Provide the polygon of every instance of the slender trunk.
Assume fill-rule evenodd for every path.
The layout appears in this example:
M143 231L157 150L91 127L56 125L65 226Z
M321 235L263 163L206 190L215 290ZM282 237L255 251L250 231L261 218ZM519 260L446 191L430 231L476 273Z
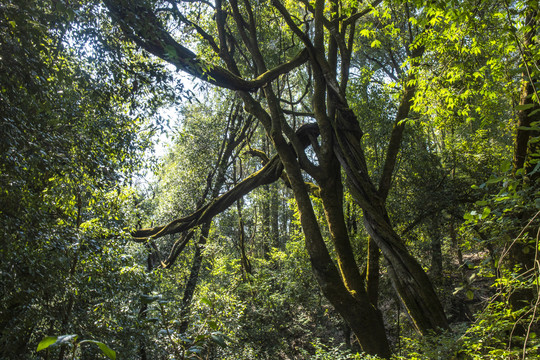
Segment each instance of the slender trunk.
M153 250L149 243L146 243L146 247L148 251L147 262L147 267L146 272L151 273L159 262L156 260L157 255ZM146 336L142 336L139 341L139 360L148 360L147 352L146 343L145 345ZM138 315L140 319L145 319L147 314L148 304L141 301L141 306L140 306Z
M451 240L453 246L456 252L457 261L459 266L462 266L464 262L463 261L463 257L462 253L458 239L455 228L455 222L454 218L452 218L449 225L449 233Z
M269 184L262 186L262 190L264 193L264 198L262 202L262 212L261 216L262 224L262 239L263 244L262 245L263 256L265 259L269 259L270 245L273 240L271 239L270 228L271 219L270 218L271 214L270 209L270 195Z
M525 32L523 43L523 60L530 63L524 65L526 69L522 75L523 81L519 104L521 108L518 112L518 127L514 144L514 163L513 169L514 175L519 169L524 168L524 175L531 172L535 165L531 160L538 159L537 155L539 146L538 142L530 142L531 138L539 136L539 132L530 128L532 123L540 121L540 106L537 98L535 101L532 96L539 90L535 87L534 83L538 81L538 77L531 78L530 68L533 63L530 49L537 45L534 36L537 30L537 17L538 11L528 10L525 20L525 24L529 26L529 30ZM536 66L540 65L540 60L536 60Z
M237 202L237 208L239 224L239 240L241 263L242 268L246 274L252 274L252 270L250 261L247 257L245 249L245 231L243 218L242 213L242 205L240 199Z
M367 272L366 276L367 284L367 291L370 301L374 307L378 308L379 287L380 271L380 251L374 240L370 237L368 241L368 247Z
M439 281L442 277L442 272L443 266L441 237L437 234L433 234L431 244L431 264L430 273L433 279Z
M270 232L272 241L272 245L277 248L281 248L281 244L279 230L279 208L278 189L274 184L272 187L271 185L270 204Z
M208 222L202 225L199 241L197 243L189 278L186 284L182 301L182 306L180 314L181 321L180 329L180 333L185 333L189 325L189 321L188 317L191 305L199 277L200 270L202 263L202 255L201 250L206 243L210 230L211 222Z

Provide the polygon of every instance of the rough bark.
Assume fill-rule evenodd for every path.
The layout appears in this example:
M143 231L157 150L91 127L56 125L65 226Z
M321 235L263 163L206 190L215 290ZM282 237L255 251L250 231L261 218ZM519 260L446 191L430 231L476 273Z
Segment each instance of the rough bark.
M143 2L131 0L103 0L114 20L119 24L126 35L140 47L160 58L165 60L174 65L180 70L207 82L228 89L247 91L255 91L271 81L301 65L307 61L307 51L302 51L291 60L262 73L253 80L245 80L229 70L205 62L199 59L195 53L178 43L165 29L163 25L152 10ZM212 46L218 49L210 35L205 34L206 39L211 39Z
M343 273L347 279L354 279L348 285L344 283L329 254L321 234L317 220L297 162L292 154L277 139L276 146L281 157L290 180L299 209L300 219L305 236L306 245L313 270L322 291L325 296L342 316L351 328L357 337L363 350L371 354L377 354L383 357L390 357L390 352L383 324L382 319L367 297L365 290L354 282L355 276L350 274L356 270L342 264L349 264L341 259ZM349 291L349 289L358 291Z
M341 163L347 174L351 192L354 198L364 210L364 223L368 232L382 252L389 265L389 273L394 286L410 315L417 330L422 333L426 333L430 330L447 329L448 325L444 312L430 281L422 268L414 258L410 255L403 242L391 226L383 201L368 176L363 152L359 142L361 132L356 122L349 121L346 126L340 126L337 130L337 136L339 147L335 150Z
M136 230L132 235L134 240L144 241L148 238L156 238L185 231L210 220L215 216L228 208L238 199L242 197L261 185L268 184L277 181L280 177L283 167L279 158L276 155L271 161L260 170L242 181L235 187L197 210L193 213L185 217L174 220L167 225Z
M524 71L522 75L522 86L518 114L517 133L514 141L513 174L518 178L519 171L523 172L519 175L524 181L523 187L533 185L540 177L540 171L534 171L540 159L540 146L538 126L540 122L540 100L538 90L538 83L540 76L537 70L540 66L540 59L534 56L534 49L539 45L538 38L538 32L540 19L538 9L526 8L525 25L527 25L522 45L516 37L516 41L520 47L523 63ZM527 239L526 235L524 240L518 237L504 253L509 255L509 269L516 266L520 269L517 273L526 274L537 266L537 253ZM527 289L518 289L510 296L510 304L516 308L520 308L524 302L530 302L536 296L534 291ZM529 222L535 215L536 210L532 211L524 209L517 213L521 220L521 225L523 229L529 226ZM529 230L530 234L537 234L539 229L535 227ZM517 329L516 334L522 333L525 329Z
M282 177L283 165L278 155L271 159L257 172L246 178L224 194L215 198L210 202L205 205L200 207L190 215L174 220L168 224L151 228L145 228L136 230L132 234L133 239L137 241L145 241L149 238L158 238L167 235L183 232L208 221L231 206L237 200L260 186L273 183ZM316 124L307 124L296 130L296 135L304 148L309 145L309 137L318 135L318 129ZM313 186L309 184L303 184L309 189Z

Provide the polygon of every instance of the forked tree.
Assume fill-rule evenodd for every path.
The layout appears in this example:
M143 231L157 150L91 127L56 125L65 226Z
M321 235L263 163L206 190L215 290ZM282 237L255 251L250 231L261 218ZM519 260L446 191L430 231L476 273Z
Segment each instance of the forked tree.
M346 225L343 203L345 180L356 203L362 208L365 228L386 259L388 271L395 289L419 332L436 331L449 328L440 302L426 274L392 226L386 209L385 200L388 194L405 124L415 92L413 71L403 75L403 89L380 178L377 185L369 175L361 140L363 134L356 115L349 107L347 97L351 60L355 46L357 22L372 12L382 1L376 0L372 4L334 0L302 0L298 2L217 0L213 3L205 1L164 1L103 0L113 19L122 29L124 34L145 50L172 64L181 70L213 85L236 91L244 103L244 109L263 126L277 153L256 173L246 178L230 191L208 203L192 215L155 228L138 230L133 237L139 239L183 232L207 221L256 187L282 179L293 190L313 271L323 293L351 328L365 352L389 358L390 350L381 315L368 296L364 277L360 273ZM332 258L326 245L309 194L320 196L337 258ZM409 31L409 43L406 48L411 70L424 53L419 31ZM199 52L188 49L185 41L194 33L198 40L189 44ZM285 83L296 83L296 91L284 91ZM310 119L303 127L297 121L300 116ZM306 183L306 174L314 183ZM305 108L298 112L299 103Z

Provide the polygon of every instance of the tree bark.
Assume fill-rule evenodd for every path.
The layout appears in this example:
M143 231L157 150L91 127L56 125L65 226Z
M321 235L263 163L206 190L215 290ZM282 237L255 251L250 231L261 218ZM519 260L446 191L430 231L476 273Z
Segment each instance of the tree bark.
M374 306L378 308L379 289L380 269L380 251L374 240L369 236L368 243L368 253L366 274L367 286L367 291L370 301Z
M313 210L309 196L304 184L300 169L293 155L287 152L283 145L276 141L276 147L282 159L293 189L300 215L300 219L305 236L306 245L313 270L323 293L352 329L358 339L363 351L372 354L376 354L386 358L390 356L390 350L381 316L370 302L361 283L355 273L357 269L353 268L352 253L345 254L348 241L340 237L342 225L336 224L335 214L328 214L329 224L334 232L333 237L336 243L336 247L342 255L339 259L341 274L335 266L329 254L321 234L317 220ZM346 235L346 228L343 220L343 225ZM326 209L333 205L326 204ZM339 211L337 208L329 211Z

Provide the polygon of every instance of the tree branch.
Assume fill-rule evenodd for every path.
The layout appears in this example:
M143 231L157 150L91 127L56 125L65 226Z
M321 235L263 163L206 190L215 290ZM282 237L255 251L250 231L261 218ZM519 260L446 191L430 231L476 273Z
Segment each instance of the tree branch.
M401 142L405 125L405 121L409 114L413 99L416 92L416 76L413 69L409 76L406 78L405 91L401 100L392 130L381 177L379 181L378 191L383 201L385 200L388 195L391 186L393 173L399 151L401 147ZM423 54L425 49L424 46L416 46L412 52L412 59L413 67L416 62Z
M283 170L283 164L277 155L271 159L258 171L245 179L232 189L199 209L190 215L175 220L166 225L150 228L139 229L132 233L133 239L137 241L143 241L149 238L158 238L166 235L179 233L188 230L205 222L209 221L215 216L222 212L232 205L233 203L259 186L272 183L276 181L281 177ZM299 129L296 133L302 146L307 147L310 143L310 138L319 132L316 124L306 124ZM313 186L307 185L311 188Z
M190 50L176 42L172 37L163 27L159 20L152 11L141 3L130 0L103 0L111 15L120 25L126 35L142 48L156 56L174 65L180 70L212 84L228 89L246 91L254 91L280 76L305 63L308 59L307 51L303 50L291 60L265 72L253 80L246 80L219 66L207 63L201 60Z

